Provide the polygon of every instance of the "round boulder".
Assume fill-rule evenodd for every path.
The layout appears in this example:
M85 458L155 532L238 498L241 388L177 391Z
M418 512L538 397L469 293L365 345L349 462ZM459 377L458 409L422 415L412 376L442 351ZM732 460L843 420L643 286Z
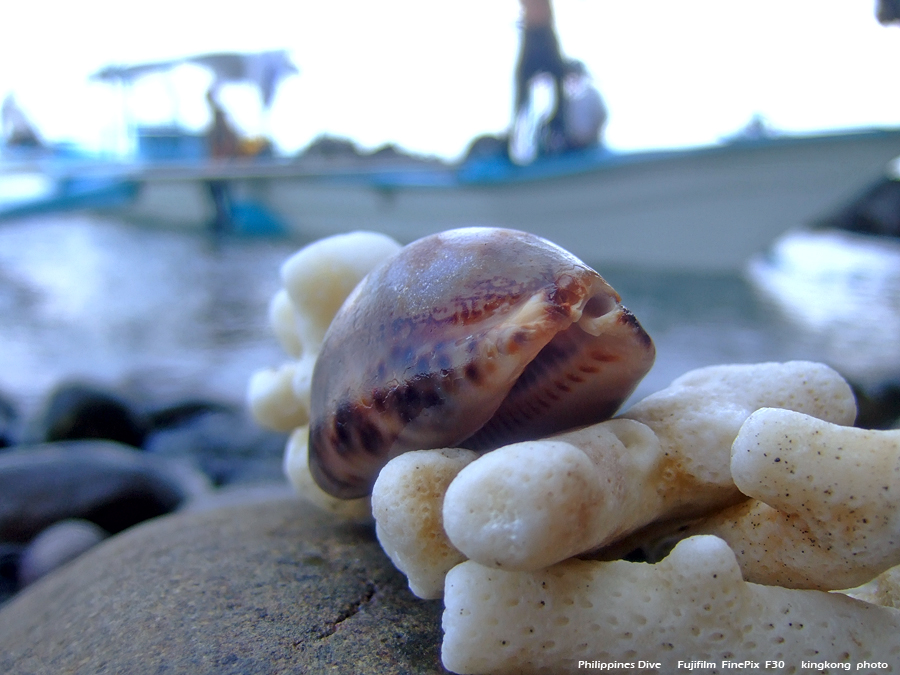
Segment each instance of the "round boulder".
M439 662L442 602L418 600L381 550L371 526L343 524L289 496L210 509L180 512L139 526L107 540L68 565L27 588L0 611L0 672L16 675L34 672L187 672L203 675L314 673L427 674L446 673Z

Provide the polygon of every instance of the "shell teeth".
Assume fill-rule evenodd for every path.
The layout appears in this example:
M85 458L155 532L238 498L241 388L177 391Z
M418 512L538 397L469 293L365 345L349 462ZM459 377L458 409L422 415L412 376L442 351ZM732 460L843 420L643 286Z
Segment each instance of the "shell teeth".
M464 447L479 450L486 450L517 441L542 436L602 420L612 415L632 392L637 383L652 365L655 354L652 342L630 312L617 303L615 310L586 321L591 329L602 328L598 333L584 330L581 321L556 335L528 365L492 418L479 430L463 443Z
M614 311L595 317L584 315L577 323L580 329L589 334L595 336L599 336L609 331L612 326L619 322L622 314L622 309L621 305L617 305Z

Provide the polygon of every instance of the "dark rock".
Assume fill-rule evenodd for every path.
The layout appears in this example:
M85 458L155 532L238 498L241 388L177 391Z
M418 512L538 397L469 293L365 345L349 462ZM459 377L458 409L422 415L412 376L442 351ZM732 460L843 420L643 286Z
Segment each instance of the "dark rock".
M211 410L186 419L180 423L152 433L145 443L145 448L149 453L179 457L191 457L217 485L245 482L282 480L282 459L288 435L261 429L243 410Z
M115 533L150 518L169 513L210 487L205 476L185 462L138 453L129 447L106 441L81 441L22 447L0 454L0 541L24 543L55 522L69 518L88 519L110 533Z
M151 429L156 431L186 424L205 414L214 412L231 413L235 412L234 406L224 403L199 399L187 400L148 411L147 415Z
M147 421L120 396L92 385L79 383L71 383L58 386L50 395L38 425L38 439L45 441L103 439L115 441L135 447L141 447L147 432Z
M18 574L19 560L24 546L16 544L0 543L0 606L4 603L16 593L18 589Z
M23 587L30 584L66 563L81 555L107 537L107 533L96 525L89 521L78 519L67 519L54 524L44 530L32 540L22 553L19 560L18 573L19 584Z
M819 221L815 224L819 229L834 228L856 233L883 236L895 238L900 236L900 179L885 177L868 187L852 201L833 214Z
M877 385L864 387L851 381L851 385L856 399L858 411L855 426L868 429L885 429L896 428L900 417L900 383L894 382L884 382Z
M371 527L342 524L294 499L275 499L266 502L175 514L143 525L108 540L60 570L24 590L0 611L0 672L12 675L41 672L112 673L180 673L234 675L249 673L445 674L439 660L442 602L416 600L380 548Z
M16 426L18 422L18 414L16 408L9 400L0 395L0 448L3 448L15 445L17 437L16 430Z

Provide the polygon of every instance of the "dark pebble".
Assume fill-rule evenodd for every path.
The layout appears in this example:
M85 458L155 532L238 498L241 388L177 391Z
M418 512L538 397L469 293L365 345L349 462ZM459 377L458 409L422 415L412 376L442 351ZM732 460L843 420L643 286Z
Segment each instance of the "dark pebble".
M852 382L851 383L857 403L858 412L855 426L868 429L885 429L896 428L900 420L900 383L892 382L883 382L876 386L863 387Z
M221 402L199 399L182 401L177 403L166 405L160 408L149 410L147 414L151 428L155 431L181 426L187 424L208 413L232 413L236 411L235 406Z
M18 574L19 562L21 554L24 549L24 545L7 543L0 543L0 606L14 595L18 589Z
M18 437L17 429L19 418L17 410L14 404L6 397L0 395L0 448L10 447L16 444Z
M148 423L144 416L137 412L124 397L95 385L78 382L61 384L50 394L38 421L36 432L38 440L53 441L95 439L111 440L135 447L142 446L148 430Z
M58 522L45 529L32 540L21 554L18 567L18 580L21 587L28 585L86 552L108 536L106 532L92 522L80 519L67 519Z
M130 447L107 441L78 441L19 447L0 454L0 542L25 543L51 524L67 518L82 518L91 521L110 533L115 533L148 519L171 512L208 489L208 479L188 463L136 452Z
M278 480L283 480L282 461L287 435L261 429L243 409L199 409L195 415L185 415L182 407L179 413L165 416L172 423L153 432L146 441L145 448L149 453L173 457L191 457L217 485Z

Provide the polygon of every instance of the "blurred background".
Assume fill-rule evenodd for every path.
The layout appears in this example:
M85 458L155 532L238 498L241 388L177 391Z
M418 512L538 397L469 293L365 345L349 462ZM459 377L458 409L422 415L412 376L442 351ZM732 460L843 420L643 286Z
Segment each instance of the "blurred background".
M106 0L86 0L76 5L55 2L11 3L3 10L3 38L0 42L0 99L10 92L47 141L71 141L96 149L116 149L122 129L122 91L90 76L108 67L167 61L204 53L285 50L300 72L283 80L275 93L267 129L263 129L256 92L248 84L230 83L220 93L239 131L249 136L269 132L279 153L295 154L321 134L350 138L367 150L391 142L412 153L458 160L476 135L506 132L512 114L513 74L519 47L519 3L513 0L486 3L464 0L450 4L407 0L310 2L267 0L226 8L215 2L160 0L150 5L128 5ZM594 78L610 111L605 140L615 150L628 150L708 144L737 131L759 114L775 128L788 132L874 126L896 126L900 123L893 67L897 59L898 35L875 21L873 1L759 0L751 5L700 0L629 3L600 0L554 0L556 27L564 54L582 61ZM146 124L176 123L196 132L211 122L204 95L212 75L200 66L187 64L173 72L149 76L134 85L128 96L128 113Z
M594 265L613 283L659 344L659 362L637 395L660 388L690 367L722 362L813 357L835 365L894 415L894 385L900 372L900 262L895 241L900 211L889 161L900 153L900 105L895 74L900 38L894 3L806 0L745 3L571 0L431 3L411 0L299 2L264 0L238 6L165 0L143 5L89 0L78 3L16 3L4 8L0 60L0 98L4 99L0 191L0 387L21 427L58 383L78 378L161 399L186 392L240 403L248 373L283 359L266 323L266 303L278 285L278 265L304 242L350 229L379 229L405 242L447 227L484 224L517 227L550 237ZM537 48L534 72L522 73L529 3L552 10L544 25L559 44ZM576 138L569 115L580 110L585 131Z

